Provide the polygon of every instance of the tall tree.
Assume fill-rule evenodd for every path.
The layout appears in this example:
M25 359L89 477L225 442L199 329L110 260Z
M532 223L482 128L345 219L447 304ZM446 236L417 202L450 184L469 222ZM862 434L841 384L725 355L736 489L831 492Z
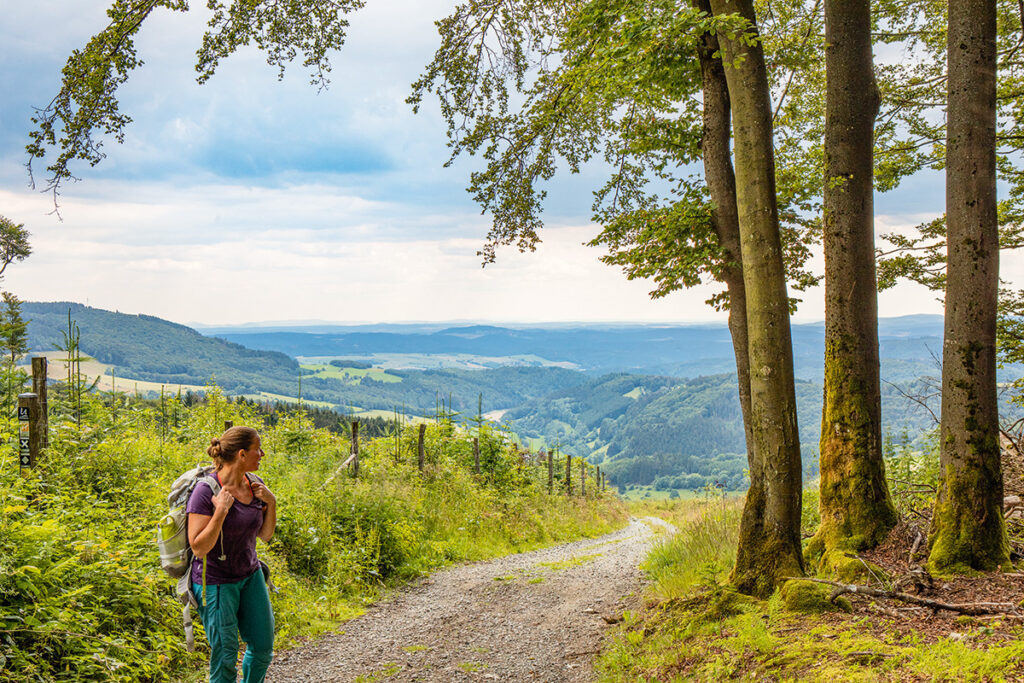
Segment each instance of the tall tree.
M947 22L933 19L948 15L947 0L921 0L910 13L902 2L880 2L876 4L877 40L901 46L909 57L879 67L884 106L877 127L893 138L886 144L878 146L876 158L878 184L883 190L892 188L902 178L923 168L946 169L946 123L948 44ZM1024 171L1020 163L1024 149L1024 117L1020 116L1024 101L1024 45L1021 41L1022 14L1017 0L996 0L996 117L995 150L997 181L1006 189L997 205L1000 250L1012 250L1024 247ZM878 277L880 290L892 287L902 277L926 286L942 297L946 287L947 251L947 226L945 214L916 226L915 230L880 235L888 244L879 251ZM999 293L997 355L1002 363L1012 363L1022 356L1020 336L1006 333L1015 328L1015 318L1024 314L1024 293L1010 280L1001 286Z
M720 54L720 46L716 32L706 32L700 38L697 49L701 72L702 110L701 157L703 161L706 182L713 207L710 219L722 253L721 278L727 289L729 317L728 321L736 362L738 389L748 455L752 450L749 345L745 289L743 277L739 222L736 203L736 183L730 144L731 132L731 109L725 70ZM710 0L694 0L694 6L704 14L711 15Z
M836 570L851 564L845 553L869 548L880 542L897 521L885 477L881 443L881 415L873 211L873 123L879 107L879 95L873 72L870 0L825 0L826 53L825 168L823 242L825 262L825 357L824 396L820 445L820 527L806 553L824 569Z
M24 224L20 224L0 215L0 277L12 262L25 260L31 253L31 247L29 243L30 233L24 228Z
M940 463L942 475L929 540L929 568L940 573L991 569L1009 565L1009 548L1002 512L1003 485L1000 458L996 385L996 319L998 288L999 237L996 195L996 5L990 0L949 0L946 163L947 262L943 359Z
M4 291L2 295L3 308L0 312L2 319L0 326L0 347L3 351L5 357L12 366L28 351L27 334L28 322L22 317L22 301L13 293Z
M739 590L756 595L769 595L782 577L803 574L800 532L802 473L797 422L787 291L777 210L772 115L764 57L757 34L753 3L749 0L712 0L711 5L716 16L741 16L749 25L745 31L719 34L732 111L740 243L745 290L751 376L751 432L753 447L748 454L752 483L746 498L740 531L740 542L732 580Z

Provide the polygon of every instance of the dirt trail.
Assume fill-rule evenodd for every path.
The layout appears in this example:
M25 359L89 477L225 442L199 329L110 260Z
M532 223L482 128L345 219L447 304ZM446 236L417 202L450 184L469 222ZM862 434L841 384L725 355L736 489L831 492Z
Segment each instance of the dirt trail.
M638 567L657 535L653 528L672 530L668 523L648 517L607 536L440 571L374 606L363 616L344 624L343 631L323 637L313 644L278 654L266 679L273 683L361 681L521 681L576 682L592 680L591 661L608 626L603 617L617 617L634 600L643 579Z

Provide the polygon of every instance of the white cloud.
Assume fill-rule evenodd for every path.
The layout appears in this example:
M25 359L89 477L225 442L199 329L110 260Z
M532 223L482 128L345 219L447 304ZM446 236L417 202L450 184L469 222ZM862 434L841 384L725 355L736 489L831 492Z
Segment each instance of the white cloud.
M66 55L103 24L103 3L0 1L5 21L0 26L0 84L8 100L1 104L0 213L29 225L35 252L27 262L13 266L3 285L34 301L70 299L102 307L207 323L310 319L356 321L475 319L502 321L620 320L681 321L725 319L702 303L715 288L701 287L651 302L648 282L628 282L619 270L599 263L600 250L582 246L596 231L588 224L590 192L601 169L588 165L582 177L557 176L546 217L554 223L535 254L500 250L498 263L482 270L478 254L489 224L462 189L476 160L463 160L447 170L444 125L432 102L416 117L403 100L439 42L432 22L449 12L456 0L405 0L370 4L351 18L348 43L334 59L333 87L319 95L311 87L301 64L290 67L283 83L253 48L229 58L206 86L195 85L192 64L205 19L201 6L186 15L166 12L152 17L139 40L139 53L148 63L123 90L123 105L134 117L123 146L108 144L109 158L97 169L78 169L86 180L66 187L62 222L51 216L49 198L24 189L22 126L34 105L46 103ZM926 173L878 200L878 232L905 230L941 210L941 183ZM942 311L932 293L908 284L879 296L881 315ZM822 288L804 294L798 320L823 318ZM1024 285L1023 255L1004 257L1003 276Z

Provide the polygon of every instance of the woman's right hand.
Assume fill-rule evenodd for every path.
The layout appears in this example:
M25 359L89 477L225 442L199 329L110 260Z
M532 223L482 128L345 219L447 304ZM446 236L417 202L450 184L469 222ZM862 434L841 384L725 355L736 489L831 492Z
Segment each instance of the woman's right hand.
M235 498L226 488L222 488L217 495L213 497L212 501L216 512L221 512L225 514L229 511L235 500Z

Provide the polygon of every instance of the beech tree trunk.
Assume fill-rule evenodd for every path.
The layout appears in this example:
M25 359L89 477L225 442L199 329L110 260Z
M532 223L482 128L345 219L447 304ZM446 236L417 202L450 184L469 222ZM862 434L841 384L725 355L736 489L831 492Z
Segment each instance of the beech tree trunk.
M752 447L748 452L751 480L741 522L739 546L732 581L741 592L767 597L783 577L803 574L800 538L801 474L788 303L777 210L771 110L763 53L759 41L719 35L733 120L737 210L746 308L751 397L750 418ZM757 30L752 0L711 0L715 15L740 14L750 22L752 32Z
M725 266L722 277L726 285L729 302L729 325L735 356L739 394L747 452L752 450L750 410L750 373L745 292L743 278L739 225L736 204L736 186L730 146L731 112L725 71L720 57L716 55L720 48L716 34L706 33L698 45L698 55L702 73L703 115L702 155L706 181L714 207L712 218L716 235L724 253ZM710 0L694 0L694 7L711 15Z
M869 0L828 0L824 1L826 49L825 177L824 194L825 319L824 397L820 443L820 528L808 547L807 556L822 568L840 572L852 562L858 571L862 564L845 556L847 551L858 551L876 546L896 523L897 516L888 491L881 448L881 418L873 212L873 132L880 99L873 72Z
M1003 487L1000 460L995 373L995 326L998 279L998 231L996 209L995 141L996 109L996 8L990 0L949 0L946 167L947 271L942 382L940 467L941 479L929 541L929 568L935 573L955 573L1009 566L1009 549L1002 512Z

